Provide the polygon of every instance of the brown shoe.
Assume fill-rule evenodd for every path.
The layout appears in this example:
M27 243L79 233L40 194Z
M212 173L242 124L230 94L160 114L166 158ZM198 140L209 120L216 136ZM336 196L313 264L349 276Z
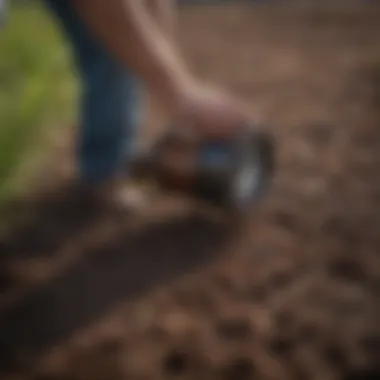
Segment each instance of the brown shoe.
M91 220L92 218L110 215L128 215L135 212L143 211L149 206L151 193L150 189L145 188L127 180L113 180L103 184L95 186L78 180L70 183L56 191L46 196L43 201L44 205L51 210L55 210L56 214L64 218L68 217L70 219L74 218L78 220Z
M143 211L149 206L150 200L150 195L146 188L139 186L131 181L119 181L115 180L102 185L94 187L82 184L78 190L78 194L84 204L93 209L120 213L127 213Z

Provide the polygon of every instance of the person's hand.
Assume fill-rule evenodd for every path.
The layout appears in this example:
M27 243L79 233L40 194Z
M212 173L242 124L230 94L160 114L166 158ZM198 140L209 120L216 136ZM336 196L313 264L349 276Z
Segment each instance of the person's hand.
M177 108L176 112L179 121L191 127L202 137L216 139L228 139L243 130L252 123L253 117L252 112L248 112L247 107L227 92L217 88L204 85L199 85L188 86L180 95L177 100Z

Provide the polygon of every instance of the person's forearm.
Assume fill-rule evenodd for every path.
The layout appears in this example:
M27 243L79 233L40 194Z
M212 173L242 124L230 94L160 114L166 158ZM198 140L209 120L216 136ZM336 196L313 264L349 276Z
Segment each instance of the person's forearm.
M174 46L179 50L175 36L177 27L177 8L174 0L144 0L153 18L158 26ZM154 93L149 92L145 92L145 98L147 109L145 114L147 118L147 125L148 125L159 135L166 126L170 123L171 113L167 113L165 108L161 107L160 100Z
M161 96L174 100L183 87L187 85L192 80L189 72L182 61L178 53L154 21L141 0L73 0L80 15L98 37L130 68L136 72L150 89Z
M177 14L176 5L174 0L145 0L154 18L157 22L161 28L166 34L168 38L174 42L175 38L175 33L177 21Z

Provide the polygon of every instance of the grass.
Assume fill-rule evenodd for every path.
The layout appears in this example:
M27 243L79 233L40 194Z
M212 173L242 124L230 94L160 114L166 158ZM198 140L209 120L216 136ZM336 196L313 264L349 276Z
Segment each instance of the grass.
M75 114L76 83L70 67L70 57L68 48L54 20L38 2L26 2L22 4L13 3L4 28L0 29L0 209L8 203L10 199L21 195L27 191L29 183L38 167L37 162L45 157L43 153L48 151L48 136L54 133L54 128L60 128L71 121Z

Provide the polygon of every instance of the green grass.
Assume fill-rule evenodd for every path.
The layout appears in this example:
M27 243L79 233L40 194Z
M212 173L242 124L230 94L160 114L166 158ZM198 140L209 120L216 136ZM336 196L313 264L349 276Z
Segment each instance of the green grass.
M75 114L76 83L70 65L70 57L68 49L57 25L52 17L37 1L30 5L13 5L4 28L0 30L0 209L12 198L23 194L28 187L28 183L39 166L32 164L44 157L44 152L48 151L47 146L47 135L55 132L52 128L59 128L71 122Z

